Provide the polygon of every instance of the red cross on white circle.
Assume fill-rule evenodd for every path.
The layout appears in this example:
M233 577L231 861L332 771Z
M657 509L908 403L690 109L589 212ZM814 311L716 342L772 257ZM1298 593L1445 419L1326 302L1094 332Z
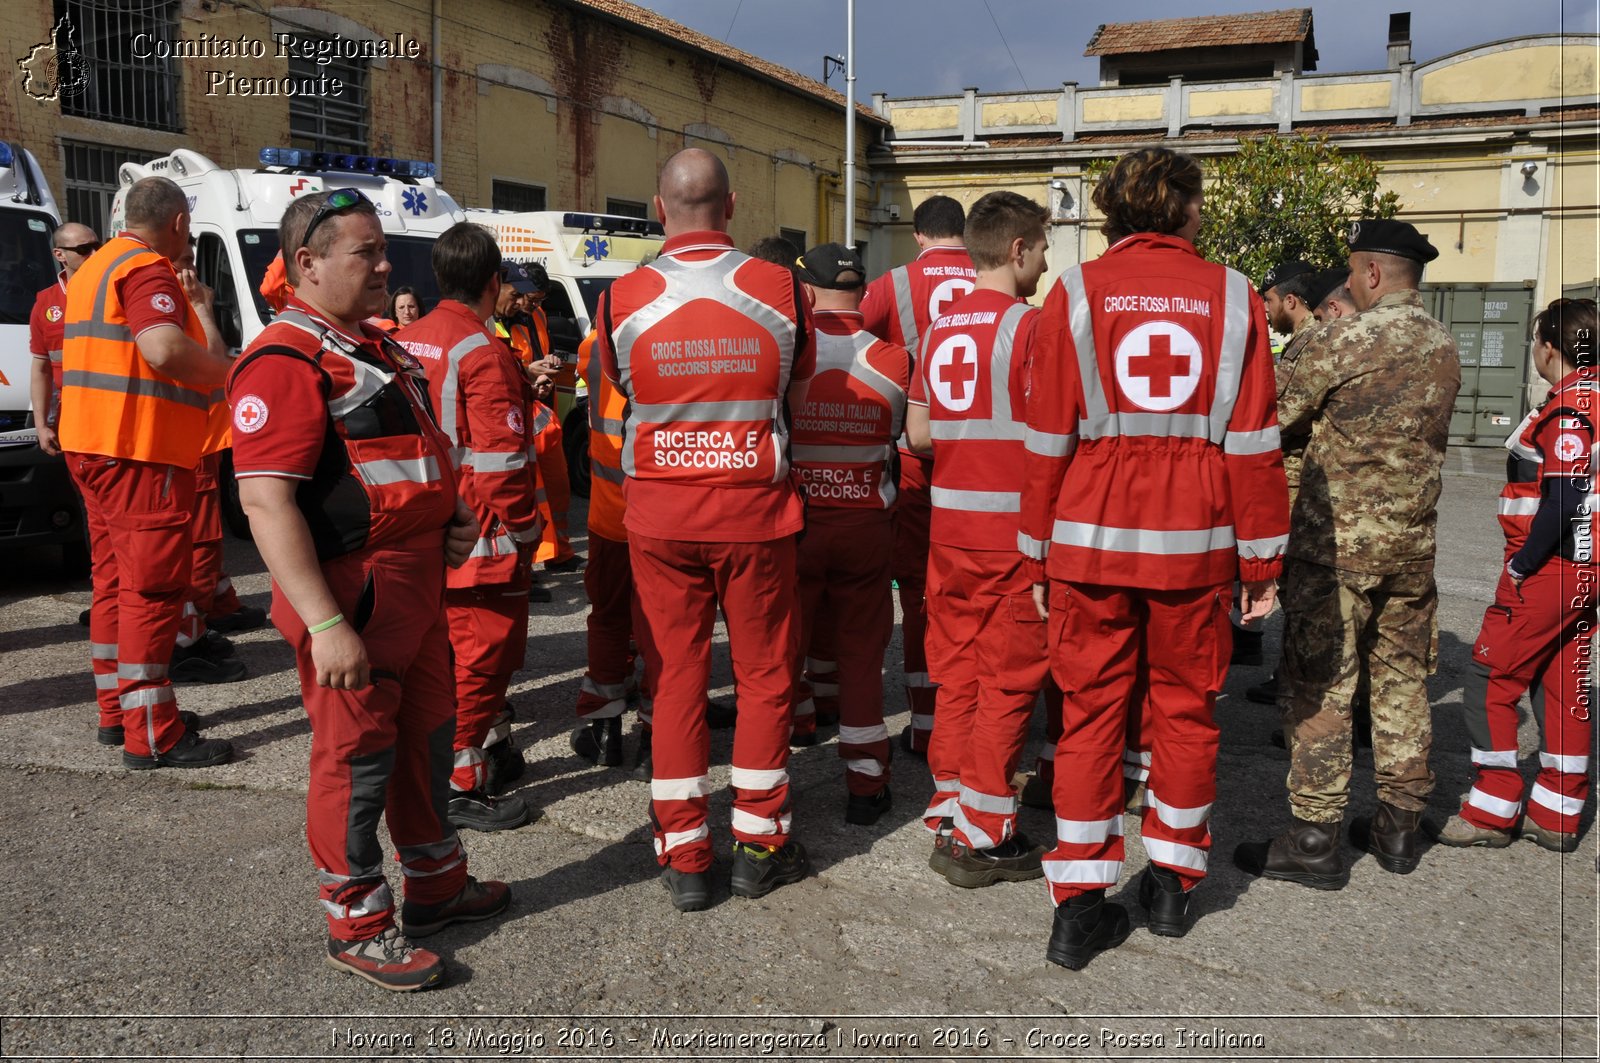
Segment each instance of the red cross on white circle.
M929 385L940 406L955 412L965 411L971 407L975 399L978 370L977 344L970 335L959 333L946 337L930 357L927 368Z
M242 397L234 403L233 425L236 430L246 434L250 434L260 430L268 420L269 412L266 403L256 394L249 394Z
M1556 458L1564 463L1570 463L1581 457L1584 451L1583 440L1578 436L1571 433L1564 433L1557 438L1553 447Z
M1144 323L1125 335L1115 350L1115 370L1119 391L1138 408L1159 412L1175 410L1189 400L1198 388L1204 359L1198 340L1183 327L1172 322L1158 320Z

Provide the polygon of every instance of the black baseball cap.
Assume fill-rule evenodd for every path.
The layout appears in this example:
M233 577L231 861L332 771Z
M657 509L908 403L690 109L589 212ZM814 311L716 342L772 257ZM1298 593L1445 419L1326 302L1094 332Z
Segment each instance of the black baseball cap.
M865 285L865 271L858 254L853 250L839 243L827 243L813 248L801 255L797 262L797 274L800 280L815 287L836 290L855 290Z
M1393 255L1426 264L1438 257L1439 251L1411 224L1390 219L1364 219L1352 223L1346 237L1346 242L1351 252L1365 251Z
M503 269L503 278L515 291L525 294L541 290L530 274L528 269L524 264L517 262L507 262Z

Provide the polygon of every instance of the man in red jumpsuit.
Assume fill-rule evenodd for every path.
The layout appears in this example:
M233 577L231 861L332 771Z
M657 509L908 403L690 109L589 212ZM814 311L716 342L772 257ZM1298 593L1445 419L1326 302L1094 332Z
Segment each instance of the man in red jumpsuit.
M647 632L644 648L654 677L652 809L656 851L673 904L682 912L709 904L712 849L706 821L709 745L705 706L713 623L719 603L725 615L738 701L732 772L734 855L731 888L738 896L757 897L804 877L809 867L804 848L790 837L788 755L793 670L799 649L794 536L803 526L803 503L787 469L788 411L800 408L816 364L805 297L792 273L738 252L725 232L735 204L723 162L705 149L684 149L664 164L654 205L668 237L656 262L614 282L600 303L597 353L604 371L628 399L623 450L630 558Z
M862 825L874 824L891 806L888 733L883 720L882 663L894 624L890 580L894 534L890 516L895 497L894 449L902 431L911 366L907 351L865 332L858 308L866 273L855 251L831 242L809 250L799 261L798 276L813 301L817 364L805 405L795 415L791 454L807 497L807 529L798 551L802 625L801 645L810 647L818 613L830 618L839 692L839 754L846 761L846 822ZM815 706L810 714L796 715L796 728L817 726Z
M920 252L916 259L877 278L868 287L861 304L866 331L906 349L916 364L921 359L920 340L933 320L942 315L953 302L972 291L976 276L964 243L965 216L961 205L951 197L936 194L923 201L913 213L914 233ZM927 629L926 585L929 544L931 458L917 454L902 440L898 500L895 512L894 580L898 586L902 614L903 672L913 723L901 737L904 749L925 756L935 715L936 687L930 680L924 645Z
M38 293L30 316L30 349L33 359L30 391L39 447L52 457L61 453L56 431L59 415L67 283L80 266L102 245L94 230L80 223L68 222L57 228L52 236L52 255L61 268L55 282Z
M236 363L228 382L240 496L273 581L273 620L294 651L313 736L306 826L328 924L327 963L387 989L406 992L439 983L446 973L440 957L409 942L458 921L487 919L505 910L511 898L507 885L470 878L465 854L446 815L455 728L455 697L444 603L445 566L464 563L478 538L478 520L457 497L450 444L429 410L426 377L416 359L365 320L384 306L388 272L385 237L372 204L353 188L303 194L287 208L278 231L294 296ZM383 816L404 870L403 936L398 929L376 831Z
M1047 209L1015 193L1001 191L982 196L967 218L967 246L977 270L976 289L950 305L926 332L908 409L908 435L914 447L934 453L928 580L929 661L940 690L928 759L936 790L924 817L937 839L930 865L954 885L970 888L1040 877L1041 851L1016 829L1017 797L1012 787L1035 702L1046 683L1048 668L1044 624L1032 605L1031 580L1016 549L1023 467L1030 346L1039 311L1023 301L1034 293L1045 268Z
M526 647L532 551L539 540L542 523L536 502L539 480L529 437L531 388L511 351L485 327L500 291L500 253L489 231L464 221L444 232L433 245L432 261L441 299L431 312L398 332L394 338L423 365L441 430L454 443L460 495L476 516L478 533L467 562L447 573L446 608L454 664L457 713L449 818L457 828L492 831L522 827L530 816L521 797L491 798L487 778L492 748L511 742L506 693L513 673L523 665Z
M122 764L133 769L204 767L228 760L232 752L228 742L198 738L193 715L179 713L168 670L190 580L195 466L203 449L210 392L222 383L228 368L226 349L211 313L210 292L188 271L175 273L173 264L189 245L189 212L185 193L167 178L151 177L131 185L124 200L126 229L83 262L69 281L65 313L59 444L84 502L93 568L94 595L90 617L91 659L100 710L100 742L123 745Z
M1146 149L1121 158L1093 193L1111 246L1098 260L1066 269L1046 299L1034 345L1019 546L1029 561L1042 616L1048 591L1050 665L1064 693L1063 733L1056 756L1057 845L1043 860L1056 911L1047 958L1075 970L1127 937L1127 912L1104 897L1123 869L1124 752L1128 713L1144 711L1150 760L1141 838L1151 861L1137 892L1155 933L1181 937L1193 921L1192 890L1207 872L1218 734L1212 711L1230 660L1232 581L1243 581L1242 616L1251 621L1270 610L1288 531L1287 490L1282 467L1271 356L1261 300L1242 274L1202 259L1192 245L1200 227L1201 170L1192 159L1165 149Z

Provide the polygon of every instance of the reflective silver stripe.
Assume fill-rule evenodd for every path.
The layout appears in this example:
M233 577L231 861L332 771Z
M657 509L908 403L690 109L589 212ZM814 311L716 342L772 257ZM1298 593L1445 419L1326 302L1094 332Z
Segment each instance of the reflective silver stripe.
M1175 413L1138 413L1122 412L1099 417L1086 418L1080 425L1080 433L1084 439L1094 439L1112 436L1138 437L1143 436L1193 438L1206 439L1211 421L1204 415Z
M47 352L49 361L55 364L61 364L63 356L63 351L59 349L54 349Z
M1565 774L1582 774L1587 771L1589 760L1587 755L1563 755L1541 752L1539 755L1541 767Z
M1048 541L1035 539L1019 531L1018 536L1018 548L1021 553L1034 560L1043 561L1047 559L1050 545Z
M462 440L459 431L459 372L461 363L468 354L490 344L490 337L482 332L477 332L463 338L453 345L446 355L445 374L441 384L440 408L438 412L440 428L451 442L459 444Z
M1258 539L1238 540L1237 546L1240 557L1262 560L1270 560L1280 557L1286 549L1289 535L1285 535Z
M167 665L156 663L118 663L116 678L120 680L139 681L164 679L167 675L168 670Z
M1469 792L1467 804L1503 819L1514 819L1521 811L1521 802L1508 800L1491 795L1474 786Z
M329 325L321 323L299 310L290 307L273 318L273 324L283 323L309 333L320 341L322 353L343 358L352 372L353 386L342 395L328 401L329 413L337 419L341 419L376 396L379 391L394 379L393 374L354 356L355 346Z
M1249 455L1274 452L1281 450L1281 438L1279 428L1275 425L1258 431L1237 432L1227 431L1223 444L1225 453L1236 455Z
M118 644L90 643L90 645L92 659L116 661L118 657Z
M124 693L119 696L119 705L125 711L150 707L175 701L173 688L169 685L157 687L147 687Z
M709 795L711 787L708 775L674 778L653 778L650 783L651 799L655 801L684 800L692 800Z
M664 425L682 421L699 423L716 422L759 421L777 417L782 403L777 400L735 400L735 401L652 404L631 404L630 424L635 421L656 425Z
M516 543L508 535L501 535L493 538L480 537L475 543L470 553L470 558L483 558L508 555L516 552Z
M112 373L71 370L63 373L63 387L75 387L121 394L143 396L176 403L207 411L211 404L208 396L169 382L143 378L120 376Z
M622 470L591 459L590 466L591 476L611 483L622 484L626 478Z
M1056 544L1112 552L1170 555L1201 554L1236 546L1233 526L1221 526L1208 529L1169 531L1122 528L1070 521L1056 520L1051 540Z
M1069 305L1069 329L1073 338L1085 404L1086 422L1106 421L1110 415L1097 360L1091 313L1088 303L1081 265L1074 265L1062 273L1058 282L1066 289ZM1082 438L1096 438L1083 426L1079 430Z
M1503 516L1532 516L1536 514L1539 508L1541 499L1536 496L1532 497L1506 498L1502 497L1498 499L1497 507L1498 515Z
M112 673L98 673L94 675L94 682L97 690L114 690L118 688L119 683L117 675Z
M619 419L597 417L591 420L591 428L604 435L615 437L620 437L623 432L623 421Z
M910 284L908 267L900 266L890 271L891 282L895 294L897 314L901 328L903 344L911 354L914 362L919 355L920 338L915 317L914 298Z
M846 445L816 445L795 443L791 447L792 458L798 462L874 463L886 461L893 452L893 444L881 444L854 446Z
M1161 822L1173 830L1190 829L1203 825L1207 820L1212 806L1209 802L1203 806L1185 807L1173 806L1161 801L1152 788L1146 792L1146 806L1154 810Z
M932 505L937 508L975 512L1020 513L1020 492L991 492L949 489L935 486L930 489Z
M1473 747L1470 751L1470 759L1472 763L1494 768L1516 769L1518 765L1518 750L1514 749L1504 750L1483 750Z
M477 472L506 472L527 467L527 451L501 452L478 452L470 450L463 450L459 461L462 466L470 466Z
M529 428L530 436L537 436L546 430L553 421L553 413L549 408L540 403L538 408L533 417Z
M127 261L144 254L157 255L153 250L142 245L137 245L121 252L102 270L98 279L91 316L87 321L66 322L63 332L64 340L79 338L92 338L107 339L119 342L132 342L132 334L126 323L116 324L106 322L106 309L113 276L119 267Z
M1076 884L1109 887L1119 880L1123 867L1123 860L1062 860L1048 859L1043 862L1043 871L1048 882L1059 884Z
M1209 437L1213 443L1222 444L1239 395L1249 336L1249 283L1239 271L1225 267L1224 311L1216 389L1210 410L1211 423Z
M1078 437L1075 433L1070 434L1047 433L1028 427L1024 435L1025 449L1030 453L1047 457L1066 457L1074 453Z
M730 784L733 788L748 790L771 790L788 784L790 778L785 768L769 769L750 769L735 765L730 768Z
M1004 796L990 795L964 785L960 788L958 800L961 805L976 811L1002 815L1010 815L1016 812L1017 800L1015 793Z
M873 726L861 727L856 727L840 725L838 735L839 744L862 745L880 741L887 741L889 736L886 724L878 724Z
M1110 837L1123 835L1123 820L1121 814L1102 820L1075 820L1056 817L1056 828L1058 841L1071 844L1098 844L1106 842Z
M353 463L353 467L364 482L371 486L383 486L402 482L423 483L432 483L440 480L440 470L436 459L432 456L412 459L381 459L365 462Z
M929 423L930 438L939 441L983 440L988 441L1024 441L1027 426L1021 422L983 418L961 420L953 419L931 419Z
M508 531L509 536L514 542L525 545L537 542L542 538L542 525L537 522L534 526L523 532Z
M1171 865L1184 867L1196 871L1204 871L1207 865L1208 850L1193 846L1144 835L1141 840L1151 861Z

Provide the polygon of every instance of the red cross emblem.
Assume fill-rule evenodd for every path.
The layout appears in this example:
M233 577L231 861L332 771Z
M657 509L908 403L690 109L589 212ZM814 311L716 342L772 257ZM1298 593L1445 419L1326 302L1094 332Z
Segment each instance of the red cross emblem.
M268 420L269 412L266 404L258 395L250 394L240 398L234 405L233 425L238 432L250 434L260 430Z
M977 346L972 337L963 333L957 333L949 336L941 342L929 359L928 378L934 396L942 407L955 412L965 411L972 406L976 392L975 383L978 377Z
M1151 321L1138 326L1123 337L1116 348L1115 369L1119 389L1137 408L1159 412L1175 410L1193 396L1199 385L1203 351L1194 336L1181 326L1169 321Z

